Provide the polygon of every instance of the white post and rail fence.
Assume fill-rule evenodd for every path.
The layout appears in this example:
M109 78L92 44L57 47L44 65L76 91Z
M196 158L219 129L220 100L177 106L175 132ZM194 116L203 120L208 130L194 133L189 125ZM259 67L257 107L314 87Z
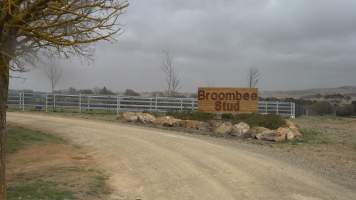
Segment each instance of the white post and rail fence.
M84 112L111 112L115 113L127 111L131 111L136 112L140 111L155 112L187 112L196 111L198 106L198 99L192 98L154 97L126 96L110 95L101 96L93 95L86 95L82 94L76 95L42 93L41 93L11 92L8 97L8 108L11 109L24 111L29 110L33 110L49 112L53 111ZM291 102L269 101L259 101L258 109L260 114L276 114L294 118L295 116L295 103Z

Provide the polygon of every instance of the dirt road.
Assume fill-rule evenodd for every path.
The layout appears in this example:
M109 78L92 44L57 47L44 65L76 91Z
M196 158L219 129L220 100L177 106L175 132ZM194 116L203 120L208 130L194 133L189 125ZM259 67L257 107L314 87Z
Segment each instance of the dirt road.
M146 128L135 127L107 122L49 116L40 114L8 113L8 122L22 126L55 133L62 135L76 144L86 146L93 151L89 153L96 159L101 167L111 173L110 184L114 191L110 199L122 199L183 200L187 199L220 200L240 199L245 200L253 199L270 200L347 200L356 199L356 192L342 187L312 173L298 168L263 154L251 151L245 146L232 145L221 140L207 137L200 137Z

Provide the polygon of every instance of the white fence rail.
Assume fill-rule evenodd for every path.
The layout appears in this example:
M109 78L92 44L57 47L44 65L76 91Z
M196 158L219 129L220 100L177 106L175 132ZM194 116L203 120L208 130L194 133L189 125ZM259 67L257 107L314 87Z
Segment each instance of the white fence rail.
M66 111L89 112L109 112L136 111L163 112L184 112L197 110L197 99L193 98L183 98L161 97L144 97L122 96L111 95L105 96L83 95L50 94L44 93L30 93L19 92L15 93L10 93L8 99L8 107L12 109L29 110L39 110L48 112L51 111ZM277 114L294 118L295 116L295 104L291 102L283 102L261 101L259 103L259 113L266 114Z

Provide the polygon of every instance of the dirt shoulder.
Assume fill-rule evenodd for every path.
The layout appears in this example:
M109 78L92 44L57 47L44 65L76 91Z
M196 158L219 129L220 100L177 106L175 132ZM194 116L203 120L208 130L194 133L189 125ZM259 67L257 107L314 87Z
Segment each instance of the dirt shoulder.
M109 187L106 184L107 176L97 168L94 159L90 156L82 149L69 144L61 138L54 135L19 127L11 123L8 127L8 137L7 144L8 148L7 165L8 200L23 199L29 200L48 199L65 199L69 200L74 199L92 200L105 198L110 191Z
M46 115L19 113L8 113L8 120L14 123L31 128L53 132L68 139L76 144L87 146L91 149L90 155L105 169L111 174L109 182L114 191L110 198L117 199L289 199L294 200L307 199L352 199L356 194L346 185L355 186L352 181L346 184L340 184L346 180L334 181L330 175L324 176L300 164L298 160L303 160L303 155L298 153L302 159L295 159L293 153L283 146L279 146L263 144L251 144L247 141L229 140L149 128L144 128L100 121L58 117ZM299 150L298 144L280 144L284 145L294 145Z

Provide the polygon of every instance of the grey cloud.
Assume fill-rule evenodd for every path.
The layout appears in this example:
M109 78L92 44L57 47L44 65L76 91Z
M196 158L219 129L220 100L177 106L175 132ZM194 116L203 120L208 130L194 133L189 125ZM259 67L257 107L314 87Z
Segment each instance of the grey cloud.
M101 43L96 45L95 62L88 66L83 66L75 59L68 61L63 61L67 74L59 87L63 88L71 86L82 88L107 85L114 90L122 90L126 88L133 88L141 91L148 90L164 90L164 77L160 70L162 49L169 49L175 57L176 65L182 80L184 91L195 91L198 86L208 85L217 86L246 86L246 72L249 67L258 67L262 73L261 88L270 90L297 89L321 87L329 87L345 85L356 85L356 80L353 76L356 72L356 24L354 20L356 16L356 1L348 0L289 0L210 0L171 1L163 0L132 0L130 8L122 19L122 23L125 27L125 32L118 37L118 43ZM20 81L12 80L12 87L17 88L31 87L46 90L46 83L39 69L35 69L25 75L28 79L25 84L21 85Z

